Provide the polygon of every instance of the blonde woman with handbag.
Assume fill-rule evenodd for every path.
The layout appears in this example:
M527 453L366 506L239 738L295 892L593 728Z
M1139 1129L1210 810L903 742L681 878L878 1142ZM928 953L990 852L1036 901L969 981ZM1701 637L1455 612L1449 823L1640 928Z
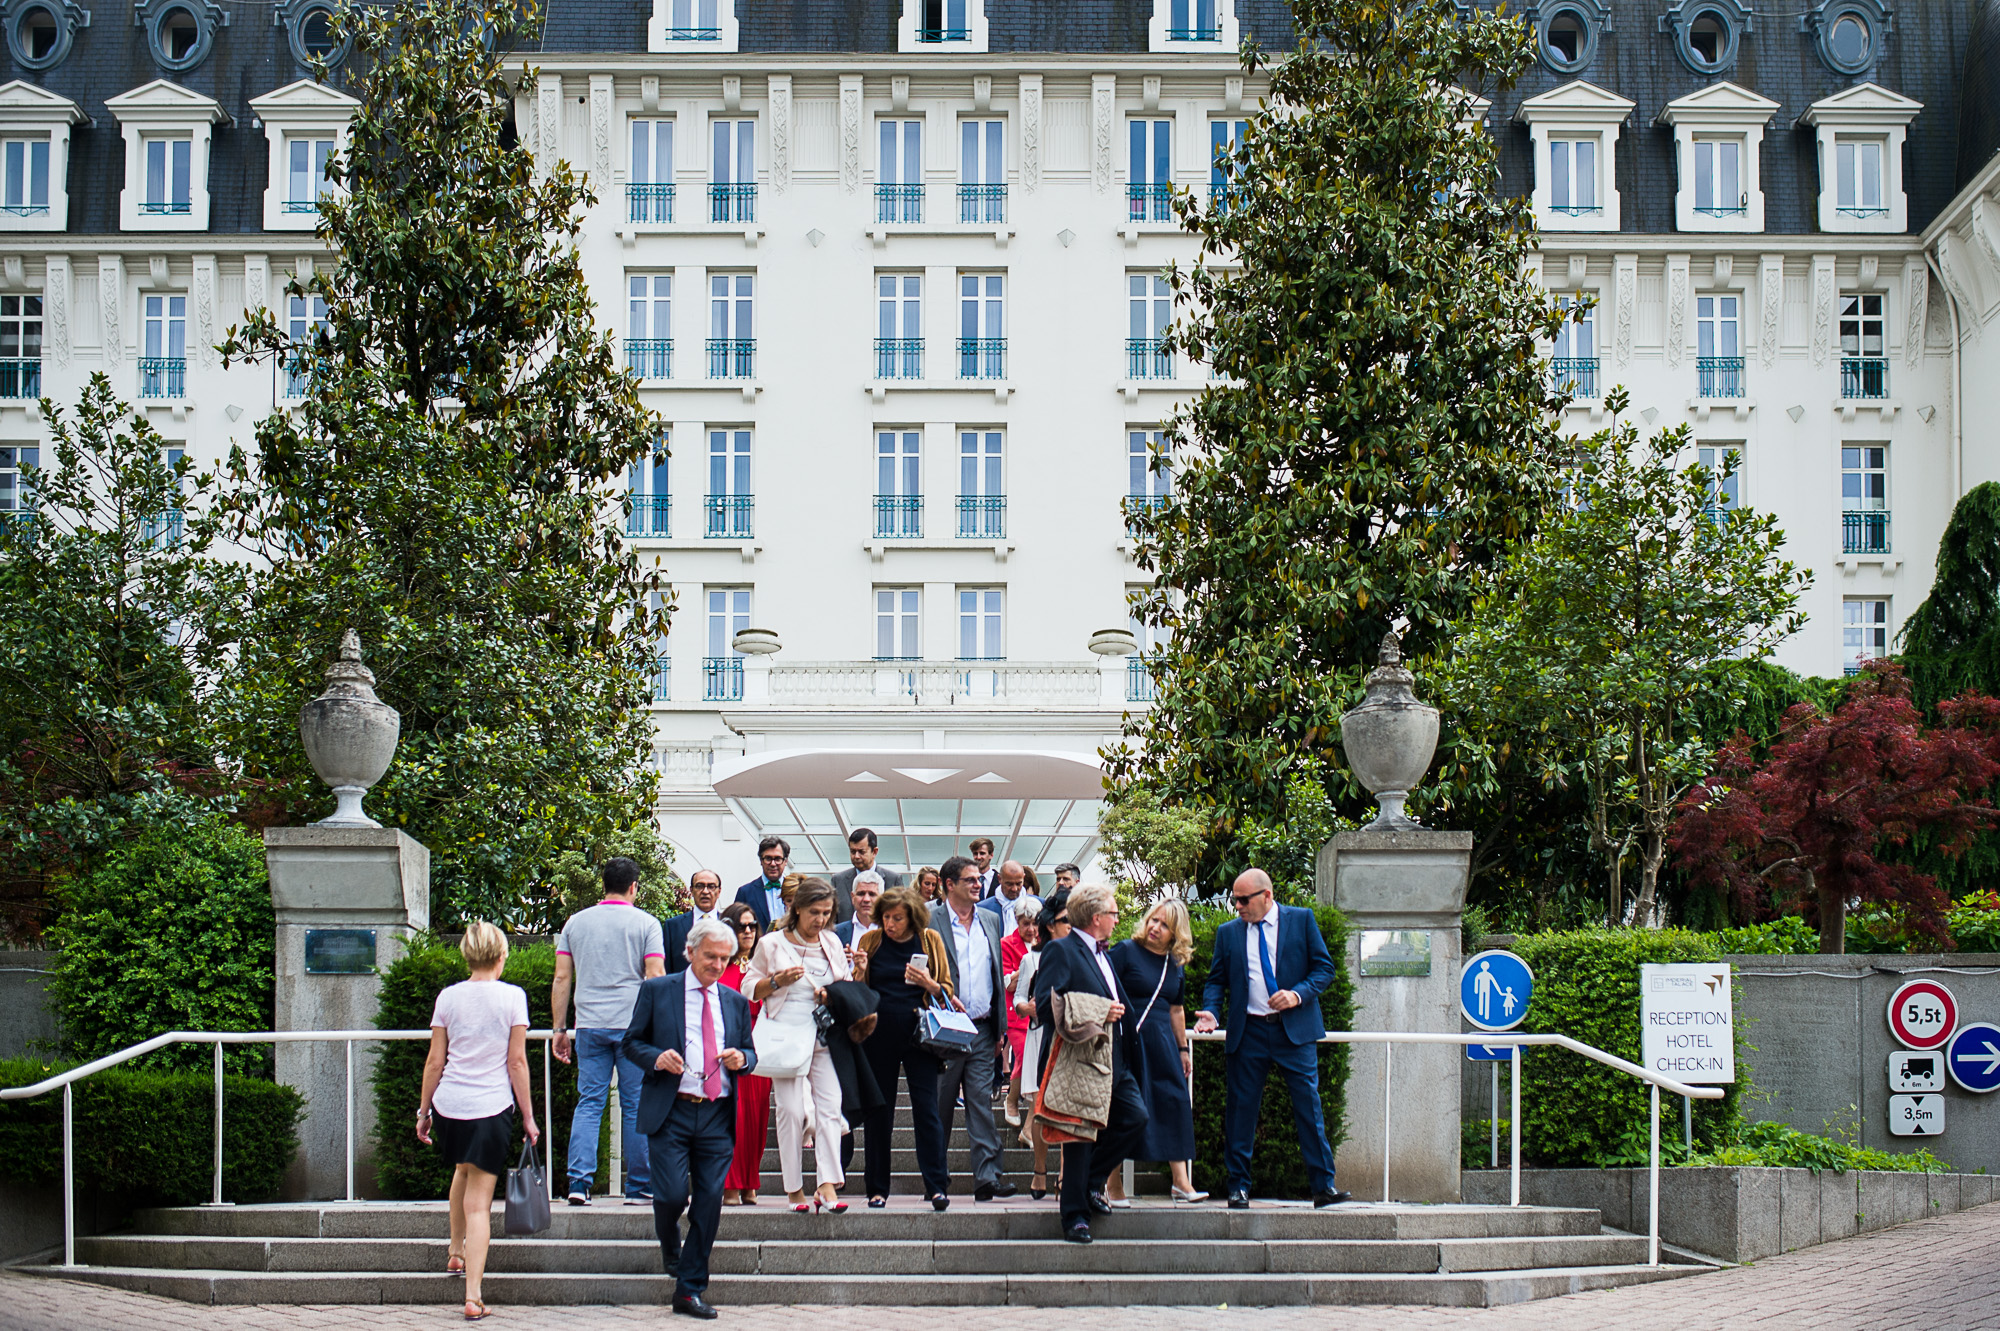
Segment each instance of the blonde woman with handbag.
M839 1146L849 1127L842 1113L842 1092L830 1055L817 1037L827 984L854 978L844 947L832 928L835 897L830 883L810 877L796 887L785 918L759 941L744 976L745 996L762 1005L753 1034L759 1073L771 1078L783 1182L793 1211L804 1214L823 1208L839 1214L848 1208L838 1195L844 1180ZM817 1188L810 1199L804 1191L802 1154L809 1143L814 1151Z

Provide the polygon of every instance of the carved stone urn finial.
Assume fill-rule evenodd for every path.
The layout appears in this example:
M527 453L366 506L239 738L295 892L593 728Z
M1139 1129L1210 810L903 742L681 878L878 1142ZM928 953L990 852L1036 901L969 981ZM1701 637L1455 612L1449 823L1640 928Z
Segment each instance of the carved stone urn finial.
M388 769L400 737L400 713L377 698L373 690L374 676L362 663L359 637L351 627L343 635L339 658L326 670L326 690L300 710L300 734L308 757L319 777L334 790L338 803L333 815L313 825L331 827L379 828L381 824L366 815L361 804L366 792Z
M1439 729L1439 712L1418 700L1413 691L1415 676L1403 665L1399 636L1393 629L1386 634L1379 648L1377 667L1367 676L1365 701L1342 716L1340 742L1350 768L1378 800L1379 814L1367 827L1371 829L1416 828L1417 824L1402 812L1408 793L1424 776L1434 755Z

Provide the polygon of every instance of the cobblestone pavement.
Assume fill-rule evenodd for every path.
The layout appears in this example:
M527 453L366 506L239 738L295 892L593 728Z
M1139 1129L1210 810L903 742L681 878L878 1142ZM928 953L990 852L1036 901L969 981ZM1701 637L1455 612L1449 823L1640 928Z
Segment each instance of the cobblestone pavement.
M1389 1331L1422 1327L1467 1328L1471 1331L1718 1330L1870 1331L1874 1328L1923 1329L2000 1328L2000 1203L1765 1260L1752 1266L1653 1285L1581 1294L1494 1309L1446 1309L1407 1307L1240 1309L1135 1307L1053 1314L1051 1327L1087 1319L1091 1331ZM0 1327L7 1331L65 1331L102 1327L125 1331L334 1331L401 1331L463 1324L455 1306L203 1307L83 1284L0 1272ZM934 1331L947 1318L954 1331L1019 1331L1039 1320L1035 1309L726 1307L718 1326L727 1331L797 1331L798 1326L864 1327L871 1331ZM496 1308L494 1326L590 1331L674 1322L657 1307Z

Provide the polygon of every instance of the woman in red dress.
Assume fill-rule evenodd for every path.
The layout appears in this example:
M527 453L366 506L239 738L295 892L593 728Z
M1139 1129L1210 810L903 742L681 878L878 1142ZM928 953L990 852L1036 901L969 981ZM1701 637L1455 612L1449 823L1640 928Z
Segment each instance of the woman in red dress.
M1021 1106L1023 1053L1029 1024L1028 1014L1014 1007L1017 1001L1028 996L1015 992L1023 958L1033 950L1038 934L1038 915L1029 913L1024 902L1014 930L1003 937L1001 949L1004 984L1006 991L1007 1035L1011 1051L1010 1068L1004 1115L1009 1126L1020 1127L1022 1112Z
M738 1079L735 1153L723 1187L725 1204L755 1205L768 1132L771 1107L771 1079L746 1073ZM759 936L753 910L746 902L733 902L720 909L718 917L735 931L739 950L721 977L723 984L742 992L744 972ZM761 1005L753 1002L751 1008L753 1023Z

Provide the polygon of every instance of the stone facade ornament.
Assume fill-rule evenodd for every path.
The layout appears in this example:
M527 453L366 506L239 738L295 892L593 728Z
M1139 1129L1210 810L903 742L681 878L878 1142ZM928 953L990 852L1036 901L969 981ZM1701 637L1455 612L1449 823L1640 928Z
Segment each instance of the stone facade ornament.
M388 769L400 736L400 713L377 698L373 690L374 676L362 663L358 634L349 628L342 639L339 659L326 671L326 691L301 709L300 729L305 751L318 776L333 789L338 802L334 814L313 826L378 828L382 825L366 815L361 805L366 792Z
M1367 676L1365 701L1342 716L1340 742L1348 763L1364 786L1378 798L1379 813L1367 829L1400 829L1418 826L1402 812L1408 793L1425 775L1435 751L1439 730L1439 712L1413 696L1414 675L1402 663L1399 636L1392 629L1381 642L1377 667Z

